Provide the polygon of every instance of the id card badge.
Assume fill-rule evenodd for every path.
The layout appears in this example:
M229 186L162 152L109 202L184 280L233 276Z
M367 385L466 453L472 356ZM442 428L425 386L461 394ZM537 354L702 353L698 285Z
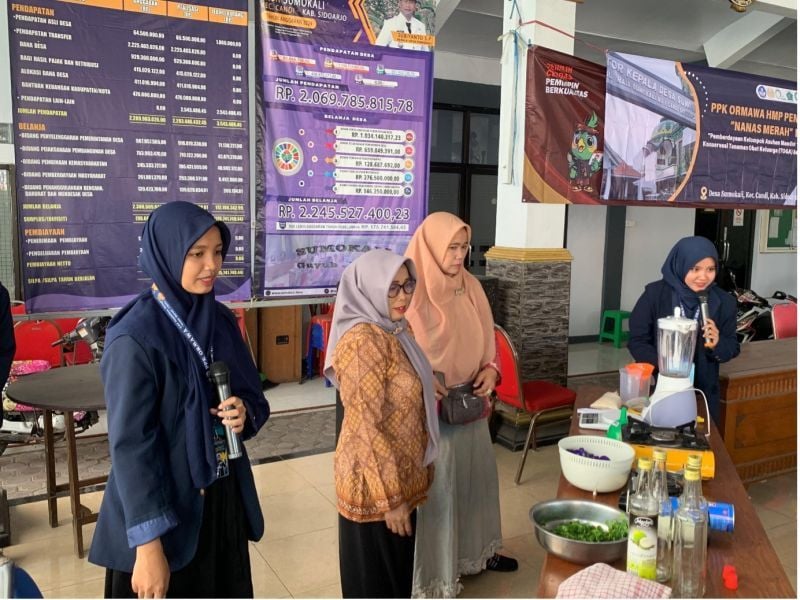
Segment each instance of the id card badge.
M217 466L216 469L216 478L219 479L229 475L229 468L228 451L224 427L221 423L214 423L214 448Z

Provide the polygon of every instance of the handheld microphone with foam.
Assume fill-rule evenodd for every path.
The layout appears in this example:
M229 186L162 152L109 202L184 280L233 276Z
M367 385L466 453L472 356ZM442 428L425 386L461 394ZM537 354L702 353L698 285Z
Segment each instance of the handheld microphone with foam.
M208 373L209 378L216 387L220 403L232 396L229 380L230 376L230 371L226 364L220 360L211 364ZM228 459L235 459L241 457L242 453L240 442L236 433L232 430L230 426L225 426L226 441L228 449Z
M709 318L708 294L705 290L697 293L700 305L700 311L702 319L702 324L704 328ZM710 347L711 343L710 338L704 336L705 342L705 347Z

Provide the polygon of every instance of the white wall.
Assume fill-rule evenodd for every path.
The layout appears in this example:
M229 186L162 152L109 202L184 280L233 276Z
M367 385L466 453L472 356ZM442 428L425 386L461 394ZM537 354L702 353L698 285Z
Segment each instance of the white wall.
M568 210L567 248L573 257L571 268L569 323L569 336L595 335L598 333L602 295L602 289L604 246L607 210L605 206L591 206L571 205Z
M434 54L434 78L439 79L444 79L499 86L501 82L501 70L499 61L481 57L436 50Z
M751 288L760 295L766 297L779 290L797 297L797 255L796 251L789 253L763 253L759 251L759 244L762 221L769 213L765 210L758 210L757 215L753 254L753 264L751 274Z
M694 234L695 208L636 207L627 208L626 216L625 242L621 297L621 309L631 310L642 293L646 284L662 278L660 270L669 251L678 239Z
M677 240L694 233L695 208L627 207L620 309L631 310L638 299L646 284L661 278L660 269L667 254ZM569 209L567 237L567 248L573 256L571 279L569 335L573 337L598 334L602 296L606 217L606 207L572 205Z

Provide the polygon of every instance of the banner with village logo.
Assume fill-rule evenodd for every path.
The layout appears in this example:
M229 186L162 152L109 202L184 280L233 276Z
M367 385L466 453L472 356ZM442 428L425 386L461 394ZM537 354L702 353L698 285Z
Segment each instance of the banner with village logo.
M402 253L426 211L432 87L433 10L422 10L421 3L402 0L394 5L399 14L389 16L383 3L360 0L260 0L259 57L261 61L257 127L258 166L264 174L257 179L255 294L272 297L334 294L343 269L359 255L373 248L388 248ZM405 32L393 32L392 20L403 21Z
M763 208L771 206L796 206L797 162L797 90L794 82L613 52L608 54L607 67L602 199L640 204L669 203L685 206L724 208Z
M598 204L603 152L603 119L605 96L605 70L602 66L546 48L536 46L528 51L525 115L525 152L523 172L523 202Z

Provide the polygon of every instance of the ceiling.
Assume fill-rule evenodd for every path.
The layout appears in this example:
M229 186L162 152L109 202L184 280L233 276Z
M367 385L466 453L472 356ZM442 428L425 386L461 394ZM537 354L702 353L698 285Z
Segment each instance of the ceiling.
M730 9L729 0L586 0L576 5L576 38L574 55L604 65L605 57L597 48L693 63L701 63L716 67L796 81L797 41L796 0L757 0L742 14ZM439 0L436 49L467 57L476 57L500 61L501 44L496 40L503 30L503 7L509 0Z

